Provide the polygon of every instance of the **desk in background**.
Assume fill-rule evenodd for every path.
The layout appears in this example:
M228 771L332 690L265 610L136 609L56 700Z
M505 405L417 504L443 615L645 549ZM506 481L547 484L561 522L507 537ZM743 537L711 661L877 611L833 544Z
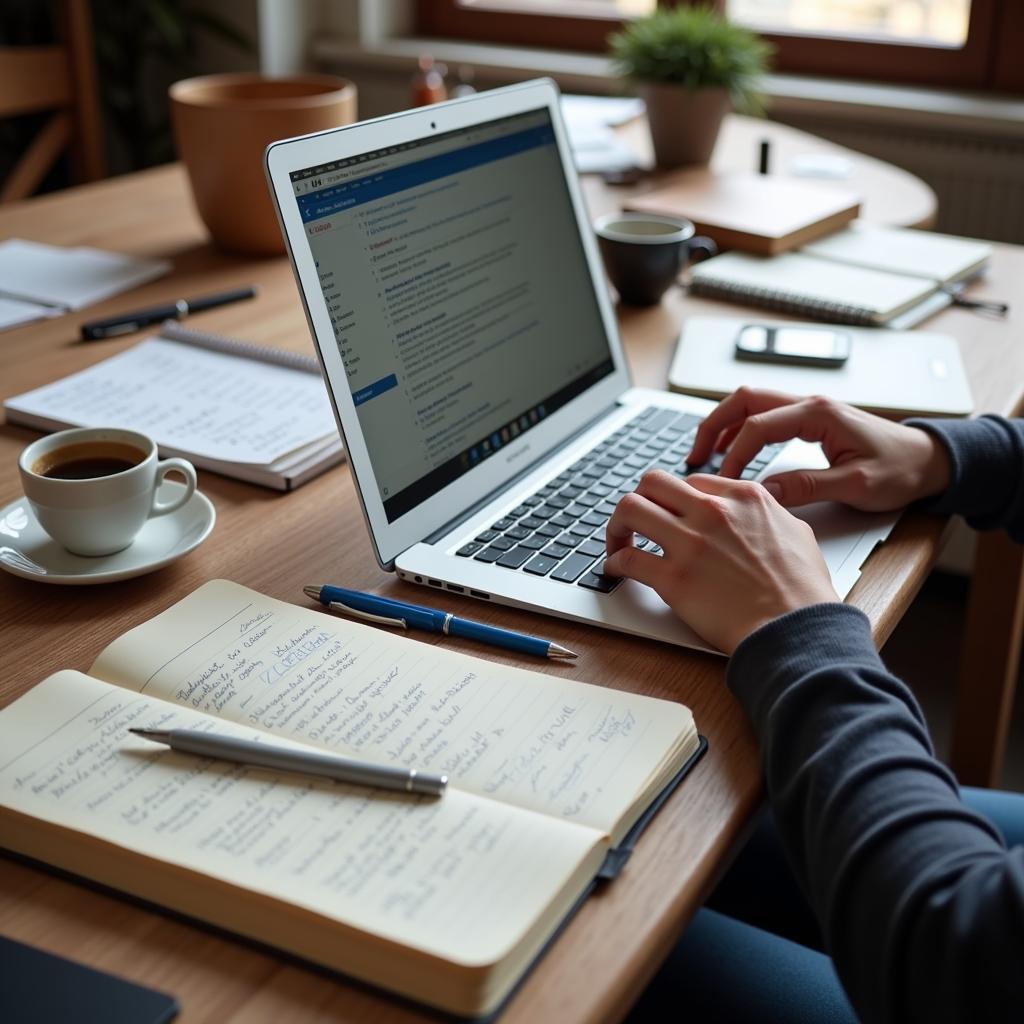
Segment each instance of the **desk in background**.
M757 754L747 723L724 686L724 660L551 618L542 632L581 653L578 665L533 668L686 702L711 743L707 757L661 810L617 883L591 898L526 982L502 1018L503 1024L542 1021L606 1022L619 1020L656 969L735 851L762 796ZM0 703L7 703L59 668L86 668L104 645L133 625L155 615L209 578L226 577L289 601L302 601L301 586L328 576L352 586L416 600L420 591L380 572L375 565L347 467L343 465L288 496L202 473L199 485L218 507L217 530L201 548L177 563L147 577L85 590L31 583L0 573L1 643ZM250 945L62 879L31 866L0 856L0 932L175 994L183 1006L181 1022L251 1020L417 1022L434 1017ZM0 334L1 397L27 390L122 350L138 338L78 344L79 321L180 296L258 283L259 299L204 314L196 327L302 351L312 348L289 267L283 259L244 260L220 253L209 245L189 202L183 171L171 166L12 206L0 211L0 236L23 236L60 244L87 244L174 260L174 275L87 311ZM877 641L883 642L906 609L934 560L943 525L910 515L873 557L850 599L870 615ZM980 409L1014 409L1024 375L1024 346L1014 344L1012 324L991 323L953 309L934 322L963 340L965 358ZM624 312L621 321L636 383L663 387L680 320L688 313L722 311L728 307L673 294L655 309ZM36 434L23 428L0 427L0 501L18 494L16 455ZM453 610L515 629L538 631L535 615L449 596ZM998 247L987 294L1012 295L1011 283L1024 279L1024 250ZM448 639L445 644L500 662L515 660ZM602 192L604 206L617 202L620 192Z

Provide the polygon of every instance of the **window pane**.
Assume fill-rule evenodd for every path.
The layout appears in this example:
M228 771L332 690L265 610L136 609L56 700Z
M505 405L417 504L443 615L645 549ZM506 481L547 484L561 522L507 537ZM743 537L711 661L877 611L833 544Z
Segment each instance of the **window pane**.
M657 5L657 0L461 0L460 5L472 9L494 10L508 12L582 17L621 18L635 17L653 12Z
M967 38L971 0L727 0L727 9L732 18L763 31L881 39L896 42L962 46Z

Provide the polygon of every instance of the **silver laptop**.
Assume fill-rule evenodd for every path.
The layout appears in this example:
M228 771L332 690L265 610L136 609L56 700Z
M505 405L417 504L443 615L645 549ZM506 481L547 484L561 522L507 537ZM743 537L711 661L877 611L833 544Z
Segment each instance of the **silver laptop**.
M687 646L708 648L648 587L603 575L604 527L617 501L652 467L685 474L684 458L698 423L714 403L631 386L613 309L559 111L558 88L544 79L271 145L265 153L268 177L374 548L381 567L417 584L570 618ZM883 524L830 509L815 523L840 594L851 588L864 558L885 531ZM765 450L746 474L754 478L785 468L824 464L819 448L793 441L784 448ZM665 337L666 363L675 339Z

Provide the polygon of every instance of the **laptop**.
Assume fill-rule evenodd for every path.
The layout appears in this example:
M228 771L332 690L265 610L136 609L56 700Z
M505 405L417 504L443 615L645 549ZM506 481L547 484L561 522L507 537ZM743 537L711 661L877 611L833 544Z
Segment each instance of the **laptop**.
M685 458L697 426L714 402L632 386L612 303L572 159L554 82L539 80L273 144L265 152L267 175L377 560L382 568L423 586L538 611L685 646L710 649L653 591L633 581L603 575L605 525L618 500L652 467L686 475ZM863 516L830 504L807 509L841 596L853 586L863 561L893 523L892 517ZM754 479L793 467L826 465L819 448L797 441L764 450L744 475ZM636 542L659 554L653 542L638 537Z

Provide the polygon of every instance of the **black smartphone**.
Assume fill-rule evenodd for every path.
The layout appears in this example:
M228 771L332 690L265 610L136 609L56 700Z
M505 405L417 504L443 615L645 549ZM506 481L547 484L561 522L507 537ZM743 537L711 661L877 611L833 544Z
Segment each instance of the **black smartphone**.
M841 367L849 357L852 341L851 335L847 332L827 327L779 326L775 327L755 324L749 324L741 327L735 343L735 356L741 359L820 367Z

